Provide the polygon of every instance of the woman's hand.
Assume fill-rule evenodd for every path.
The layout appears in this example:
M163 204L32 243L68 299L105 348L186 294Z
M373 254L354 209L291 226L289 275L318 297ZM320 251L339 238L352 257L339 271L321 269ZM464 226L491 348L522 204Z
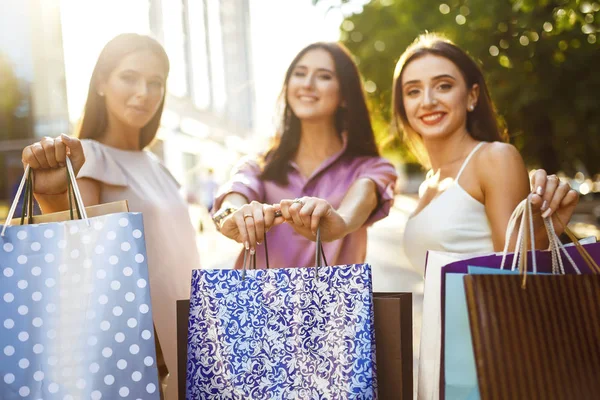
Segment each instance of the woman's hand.
M81 143L77 138L73 138L63 134L55 138L45 137L40 141L26 147L22 153L22 162L29 165L34 172L34 193L37 195L52 195L63 194L67 192L68 184L66 168L66 157L69 156L73 166L75 175L79 172L85 161L85 157Z
M545 170L540 169L534 172L531 177L532 194L531 196L534 215L538 221L542 218L546 218L551 216L557 234L560 235L564 230L572 216L579 199L578 193L570 187L568 183L560 181L556 175L547 175ZM536 226L540 225L536 220ZM543 229L543 222L540 227Z
M347 223L341 215L325 200L313 197L303 197L303 198L292 200L282 200L279 205L282 215L285 220L296 232L309 239L315 241L317 230L320 226L321 238L323 242L333 241L344 237L348 232L348 227Z
M220 228L220 232L231 239L244 244L246 250L250 250L251 253L255 252L256 246L262 243L266 233L273 227L281 224L285 222L283 218L274 216L277 208L254 201L249 204L245 204L236 211L224 219Z

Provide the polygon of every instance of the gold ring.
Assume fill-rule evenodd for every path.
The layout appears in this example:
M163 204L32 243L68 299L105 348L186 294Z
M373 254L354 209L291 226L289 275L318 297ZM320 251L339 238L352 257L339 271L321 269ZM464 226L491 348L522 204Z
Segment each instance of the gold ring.
M253 218L253 215L251 214L244 214L243 219L244 217L244 220L249 217L252 218Z

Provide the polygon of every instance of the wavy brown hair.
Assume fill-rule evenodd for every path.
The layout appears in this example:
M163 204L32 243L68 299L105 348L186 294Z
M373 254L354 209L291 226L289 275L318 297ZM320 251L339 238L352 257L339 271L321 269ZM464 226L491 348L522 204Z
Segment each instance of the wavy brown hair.
M288 183L288 174L289 162L295 155L299 146L301 134L301 125L300 120L294 113L287 101L288 82L297 63L308 52L315 49L322 49L326 51L332 56L335 66L335 72L339 81L341 103L346 105L339 107L335 115L335 124L338 134L347 133L347 145L344 155L348 157L365 156L378 156L379 152L377 147L365 98L361 79L358 69L349 52L343 45L333 42L317 42L309 45L300 51L293 60L287 70L283 87L279 97L280 120L278 131L271 147L263 157L261 178L284 185Z
M160 59L164 67L166 76L168 76L170 65L168 57L162 45L154 39L148 36L131 33L125 33L117 36L107 43L100 54L92 74L89 86L88 94L78 134L79 138L98 139L104 135L108 124L108 114L104 98L98 94L98 86L101 82L106 81L112 72L127 55L142 51L150 51ZM141 130L139 147L142 149L149 145L154 139L158 130L164 106L164 95L156 113L148 123Z
M504 141L508 139L504 125L498 116L490 96L482 71L478 65L467 53L445 37L435 33L427 33L421 35L407 48L398 61L394 72L392 102L393 122L397 130L403 132L404 140L422 165L429 167L429 160L420 135L412 129L408 120L403 102L402 79L402 74L406 66L411 62L426 55L433 55L443 57L454 63L462 74L468 89L478 84L480 91L474 111L467 113L466 127L468 132L474 139L487 142L498 141Z

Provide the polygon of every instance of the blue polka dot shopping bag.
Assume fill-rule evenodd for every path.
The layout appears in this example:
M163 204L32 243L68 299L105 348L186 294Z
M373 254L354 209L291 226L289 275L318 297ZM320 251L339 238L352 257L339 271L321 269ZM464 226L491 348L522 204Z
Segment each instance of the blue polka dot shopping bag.
M237 270L193 270L191 293L188 332L187 400L213 399L218 400L250 399L254 400L313 399L363 400L376 398L375 353L371 269L367 263L334 267Z
M91 217L87 214L71 174L76 207L81 219L70 219L73 211L31 220L31 213L24 219L34 223L21 225L19 221L10 223L14 204L0 235L0 400L24 399L62 400L89 399L134 399L153 400L159 398L158 378L142 217L140 213L119 212ZM30 175L28 167L16 198L25 186L26 198L32 196L27 183ZM37 223L47 218L67 220L59 222ZM102 213L103 206L87 209L91 213Z

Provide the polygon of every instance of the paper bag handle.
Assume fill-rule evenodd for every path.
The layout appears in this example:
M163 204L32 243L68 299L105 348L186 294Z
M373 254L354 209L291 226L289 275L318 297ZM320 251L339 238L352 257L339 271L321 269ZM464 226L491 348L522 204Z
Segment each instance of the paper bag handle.
M515 209L510 217L505 238L505 245L502 258L501 269L504 269L506 259L508 252L509 243L515 228L518 219L521 218L521 224L519 228L512 266L511 270L515 270L518 262L521 266L521 271L527 268L526 262L522 265L522 258L527 256L527 238L531 239L532 262L533 274L537 273L537 263L535 251L535 240L533 222L533 215L530 197L528 195ZM544 222L550 245L550 249L552 256L552 265L554 274L564 274L565 272L561 252L563 253L575 271L579 274L580 271L560 240L556 234L551 218L545 218ZM530 229L526 232L526 225Z
M600 268L596 262L585 248L579 241L579 240L571 230L569 227L565 227L564 231L570 239L574 244L576 248L582 257L584 261L593 272L595 274L600 274Z
M318 277L318 268L327 265L327 261L324 253L322 244L320 227L317 227L316 241L315 264L316 274ZM242 270L242 279L245 279L246 271L250 266L254 267L251 269L256 269L256 254L250 254L250 250L244 250L244 256ZM263 241L265 252L266 268L270 269L268 250L267 236L265 232L265 235Z
M29 165L25 165L25 170L5 222L0 233L0 236L4 236L6 229L10 224L14 216L15 211L24 188L26 188L25 194L26 198L23 206L25 214L26 211L30 219L32 217L33 201L28 202L27 197L33 198L33 172ZM74 196L76 201L76 206L80 215L81 219L85 220L87 225L90 226L90 224L76 179L72 164L68 156L66 158L66 167L68 178L68 185ZM69 201L71 201L71 194L68 189L67 193L69 197ZM21 221L24 222L24 215ZM71 209L72 211L72 205L70 204Z

